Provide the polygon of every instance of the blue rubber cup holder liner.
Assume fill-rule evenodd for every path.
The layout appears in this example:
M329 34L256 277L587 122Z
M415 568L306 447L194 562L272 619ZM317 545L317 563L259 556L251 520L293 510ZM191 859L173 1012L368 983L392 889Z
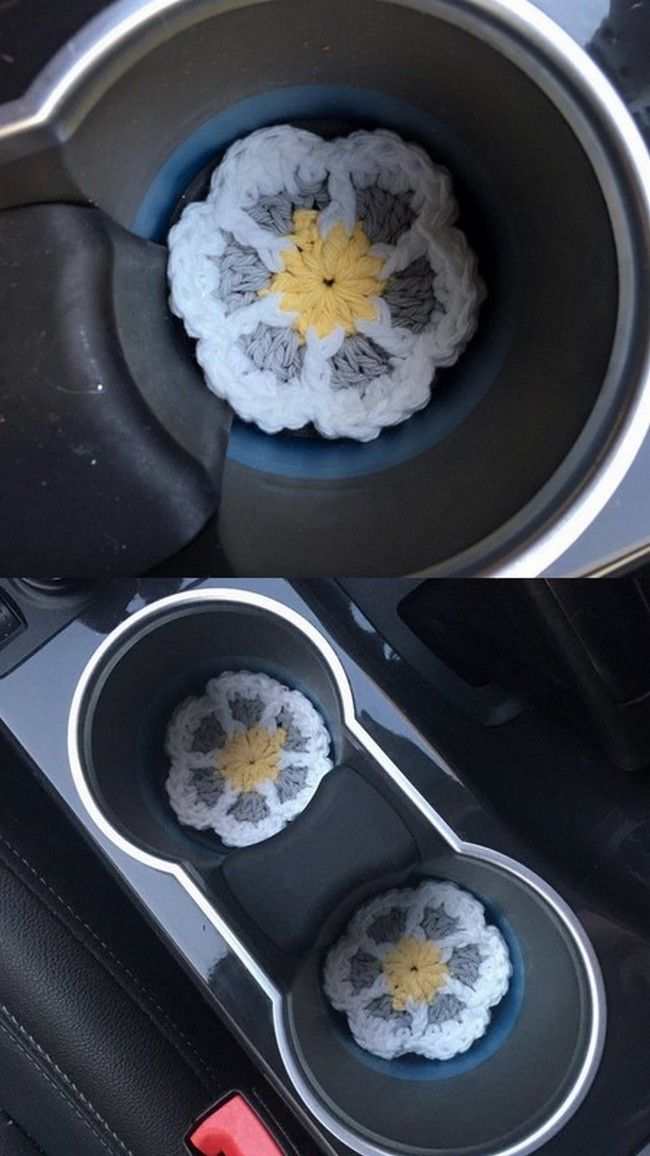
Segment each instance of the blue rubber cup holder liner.
M605 1004L599 969L588 939L573 913L543 880L504 854L462 841L359 723L350 686L340 660L317 629L290 609L259 594L223 588L176 594L136 613L109 636L89 662L75 692L69 723L69 750L74 779L91 818L112 841L151 869L172 874L192 897L268 997L287 1082L324 1128L357 1153L427 1156L488 1156L532 1152L565 1123L586 1093L598 1068L604 1036ZM443 1063L410 1057L381 1062L359 1048L322 991L323 959L360 903L393 887L410 886L428 878L453 881L476 896L507 939L513 967L511 983L486 1032L466 1053ZM280 833L253 846L235 849L178 824L165 796L164 727L172 707L187 694L201 690L207 678L226 669L259 669L306 693L325 719L331 734L334 765L303 812Z

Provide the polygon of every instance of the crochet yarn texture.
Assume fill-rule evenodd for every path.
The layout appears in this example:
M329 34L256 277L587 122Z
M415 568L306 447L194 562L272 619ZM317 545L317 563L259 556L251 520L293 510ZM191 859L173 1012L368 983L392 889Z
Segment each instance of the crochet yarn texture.
M210 389L231 404L239 416L271 434L312 424L322 436L372 440L385 428L403 421L429 402L436 369L455 363L475 331L484 290L475 259L463 235L454 225L458 212L448 171L432 162L424 150L385 130L361 131L329 142L310 132L284 125L260 130L232 145L215 171L206 201L189 204L169 235L170 305L197 343L196 355Z
M446 1060L465 1051L487 1030L492 1008L506 995L512 970L508 949L498 928L486 924L484 909L478 900L453 882L428 881L413 889L393 890L370 901L356 912L343 936L328 953L324 969L324 991L335 1009L346 1013L353 1039L365 1050L388 1060L413 1052L429 1059Z
M247 846L276 834L308 804L325 773L331 769L330 736L319 713L301 692L292 690L265 674L244 671L226 672L208 682L203 696L188 698L177 707L167 728L165 748L172 765L165 785L171 805L180 822L199 830L211 829L229 846Z

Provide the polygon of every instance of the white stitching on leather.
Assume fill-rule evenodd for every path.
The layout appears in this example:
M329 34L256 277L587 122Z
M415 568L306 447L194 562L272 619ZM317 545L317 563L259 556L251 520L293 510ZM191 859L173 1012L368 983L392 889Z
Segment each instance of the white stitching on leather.
M12 1014L4 1004L0 1004L0 1010L35 1049L38 1053L79 1098L84 1105L93 1115L128 1156L134 1156L131 1151L110 1126L84 1094L51 1057L38 1043L18 1020Z
M0 843L4 844L9 850L39 881L53 898L64 908L77 924L90 934L120 971L134 984L136 988L160 1014L165 1022L179 1037L207 1075L215 1080L219 1079L218 1073L200 1054L191 1041L126 964L118 957L91 926L76 912L64 898L55 891L49 883L38 871L1 833Z
M12 1035L7 1026L0 1021L0 1029L6 1034L10 1041L26 1058L36 1069L44 1080L53 1087L55 1091L71 1110L86 1126L91 1133L106 1151L113 1153L114 1149L102 1135L97 1132L90 1122L80 1111L68 1095L55 1082L24 1046ZM116 1137L118 1143L123 1150L133 1156L132 1152ZM97 1113L91 1108L93 1112L101 1122L105 1123ZM108 1132L112 1132L107 1124Z

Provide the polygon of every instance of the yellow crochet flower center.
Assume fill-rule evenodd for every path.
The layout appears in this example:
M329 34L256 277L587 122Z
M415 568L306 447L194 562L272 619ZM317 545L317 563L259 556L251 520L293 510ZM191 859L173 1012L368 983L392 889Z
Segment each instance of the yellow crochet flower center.
M408 1000L417 1003L430 1003L449 977L448 969L443 962L440 949L428 942L412 938L402 938L383 961L382 967L390 988L394 1011L404 1011Z
M317 226L318 210L297 209L293 214L294 233L286 239L293 245L281 253L285 269L275 274L268 287L260 291L260 296L278 292L282 294L280 309L298 314L294 326L303 339L311 327L319 337L326 337L341 325L349 336L356 333L358 321L376 319L379 312L369 297L383 293L386 283L378 278L384 262L382 258L370 255L370 243L359 221L350 235L342 223L335 224L326 237L322 237Z
M264 782L275 781L279 773L279 756L286 739L286 731L281 727L272 733L260 727L252 727L247 730L235 733L228 741L217 757L216 767L235 789L245 792L252 791Z

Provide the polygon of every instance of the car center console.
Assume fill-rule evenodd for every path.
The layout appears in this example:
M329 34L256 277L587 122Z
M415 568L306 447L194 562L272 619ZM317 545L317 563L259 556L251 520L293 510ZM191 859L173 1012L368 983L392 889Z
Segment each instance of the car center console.
M378 1154L525 1153L540 1147L553 1156L627 1156L650 1135L650 1103L641 1061L632 1068L627 1059L648 1047L647 979L650 945L638 910L599 882L597 863L588 877L555 854L555 842L580 813L563 814L561 796L556 801L557 831L534 839L505 807L497 818L488 789L467 789L481 735L487 764L494 759L483 718L464 709L472 694L450 670L448 685L428 685L427 740L407 716L410 685L416 714L421 705L421 677L375 629L361 608L335 583L306 583L298 590L283 580L157 580L113 582L85 590L76 611L62 623L61 590L38 591L3 580L1 598L23 621L22 631L6 634L0 651L6 672L0 680L0 720L120 879L326 1152ZM507 998L484 1037L453 1070L439 1061L374 1061L355 1044L322 996L322 957L357 904L382 889L432 877L456 881L479 897L508 940L515 974ZM303 691L323 713L333 739L335 768L302 814L270 841L235 849L177 824L164 796L161 722L181 696L199 689L209 675L236 666L263 669ZM522 718L532 714L514 704L488 728L500 738L500 758L533 776L538 753L515 744ZM643 872L639 849L623 842L622 871ZM22 657L15 666L10 652L20 644ZM50 627L42 602L51 597ZM32 625L29 598L39 600Z

